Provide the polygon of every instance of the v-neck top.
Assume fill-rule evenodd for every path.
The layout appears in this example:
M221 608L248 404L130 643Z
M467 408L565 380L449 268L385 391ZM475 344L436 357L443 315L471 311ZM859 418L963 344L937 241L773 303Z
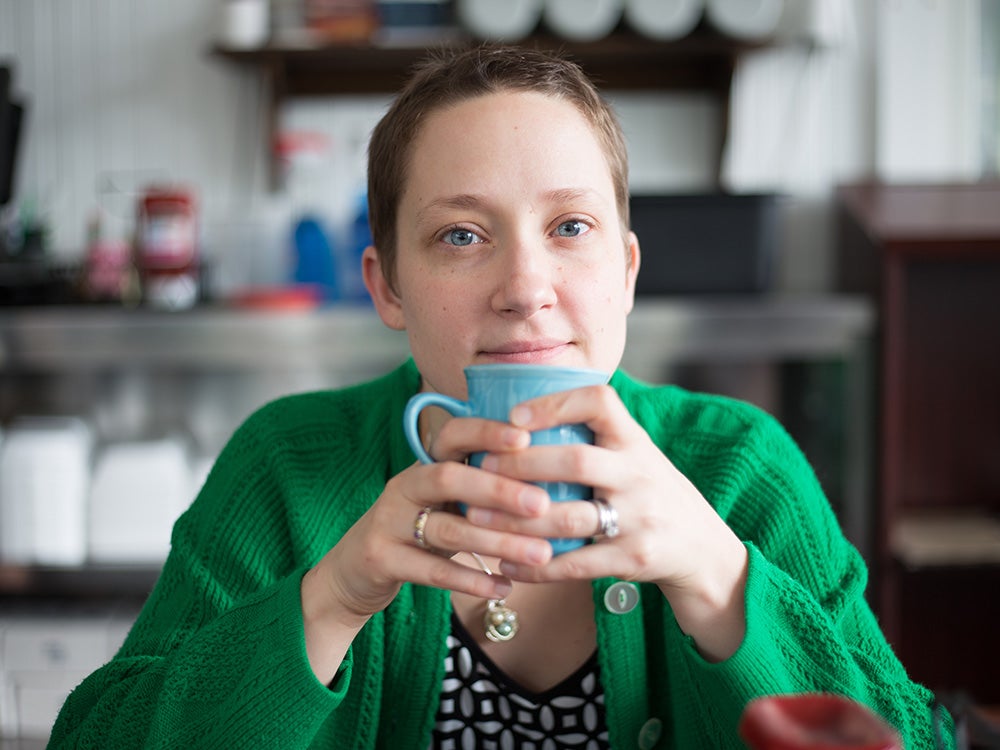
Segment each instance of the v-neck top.
M580 667L556 685L542 692L529 690L501 670L475 640L456 615L452 614L441 694L430 747L441 750L481 750L519 748L523 750L569 748L603 750L610 747L605 719L605 703L596 648Z

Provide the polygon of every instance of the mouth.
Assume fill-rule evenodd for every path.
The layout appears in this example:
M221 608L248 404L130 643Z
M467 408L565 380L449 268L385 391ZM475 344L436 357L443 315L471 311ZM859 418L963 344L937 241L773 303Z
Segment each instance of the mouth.
M554 361L565 355L572 345L564 340L531 340L529 341L514 341L491 347L479 352L479 356L490 362L503 363L514 363L539 364Z

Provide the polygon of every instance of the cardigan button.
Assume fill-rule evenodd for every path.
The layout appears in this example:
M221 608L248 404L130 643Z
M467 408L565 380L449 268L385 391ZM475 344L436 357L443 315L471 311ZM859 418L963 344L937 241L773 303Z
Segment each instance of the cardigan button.
M656 745L661 737L663 728L661 720L655 717L646 721L640 730L638 737L638 747L642 750L652 750Z
M604 603L607 610L612 613L617 614L626 614L632 611L638 605L640 597L638 588L633 583L623 582L619 581L611 585L606 591L604 597Z

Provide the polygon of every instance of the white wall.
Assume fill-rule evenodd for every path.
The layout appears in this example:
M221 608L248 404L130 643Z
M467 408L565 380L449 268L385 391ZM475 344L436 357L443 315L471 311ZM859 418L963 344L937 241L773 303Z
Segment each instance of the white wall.
M152 179L194 184L200 196L205 248L222 272L222 287L281 280L286 272L291 222L305 210L321 210L334 229L346 219L362 186L364 137L387 103L385 96L296 102L283 113L286 129L327 133L329 147L293 165L287 189L278 195L268 191L262 132L264 90L254 73L209 56L219 2L201 0L0 0L0 57L15 59L15 88L30 98L27 146L20 168L19 192L25 206L41 212L50 226L53 252L73 261L82 255L88 218L100 207L113 233L129 231L137 193ZM839 181L875 173L890 179L931 179L974 176L977 162L972 74L978 64L971 42L980 0L817 0L834 18L816 45L796 43L746 56L733 83L731 140L726 154L725 183L736 190L777 190L791 196L778 282L784 289L823 289L829 281L831 187ZM711 187L716 109L711 100L698 95L610 93L626 124L635 190L697 190Z
M56 248L69 252L80 246L88 214L100 202L115 218L130 219L132 191L145 180L161 178L202 182L205 175L218 175L206 183L212 203L228 197L224 189L232 175L248 111L242 104L250 82L241 80L238 73L210 60L205 53L213 25L213 4L191 0L169 3L121 0L3 0L0 4L0 55L15 61L15 88L28 98L27 150L20 165L20 194L52 220Z

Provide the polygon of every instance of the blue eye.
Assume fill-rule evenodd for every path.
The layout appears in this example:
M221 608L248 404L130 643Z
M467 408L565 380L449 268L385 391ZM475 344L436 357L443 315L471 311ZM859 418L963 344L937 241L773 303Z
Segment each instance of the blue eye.
M483 241L475 232L462 228L452 228L445 232L442 239L446 244L450 244L456 246L466 246Z
M563 237L574 237L579 236L589 231L589 227L584 222L577 220L571 220L561 223L556 230L556 235Z

